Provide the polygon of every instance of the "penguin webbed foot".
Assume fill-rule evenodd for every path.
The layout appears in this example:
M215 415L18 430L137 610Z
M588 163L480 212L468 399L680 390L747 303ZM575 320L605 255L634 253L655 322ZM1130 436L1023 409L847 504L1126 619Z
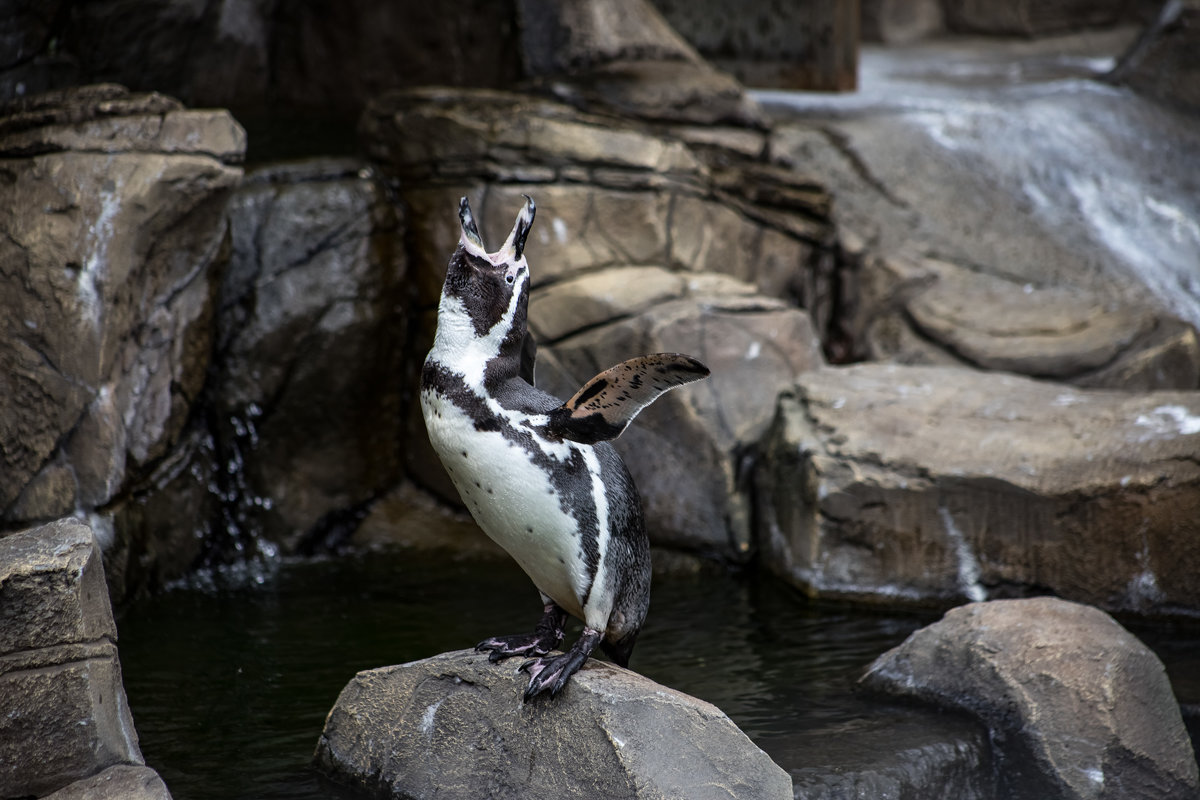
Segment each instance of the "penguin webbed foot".
M549 603L544 606L544 614L532 634L519 634L491 637L482 641L474 647L477 652L489 651L489 661L494 664L514 656L542 656L557 648L563 640L565 635L566 612L554 603Z
M542 692L548 691L553 699L565 686L570 677L582 667L602 638L603 632L586 627L581 636L568 652L554 656L543 656L523 663L518 671L530 673L530 682L524 693L524 701L527 702Z

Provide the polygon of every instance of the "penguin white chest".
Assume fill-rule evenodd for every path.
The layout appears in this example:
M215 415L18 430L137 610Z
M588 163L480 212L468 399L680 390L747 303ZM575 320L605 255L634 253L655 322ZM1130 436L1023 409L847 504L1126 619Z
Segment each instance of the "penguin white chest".
M591 447L568 442L549 442L540 439L518 414L501 409L494 401L481 400L489 414L487 425L435 390L426 389L420 396L431 442L467 507L481 528L516 560L540 590L573 615L585 619L584 606L595 581L598 564L589 564L588 551L598 554L601 544L607 545L607 508L598 460ZM572 480L564 481L561 472L573 471Z

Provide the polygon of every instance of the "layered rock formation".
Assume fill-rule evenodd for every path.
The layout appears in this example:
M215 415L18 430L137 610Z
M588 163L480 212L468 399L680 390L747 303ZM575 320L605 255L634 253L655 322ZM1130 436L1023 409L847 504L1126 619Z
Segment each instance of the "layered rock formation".
M1074 799L1195 797L1200 788L1195 756L1161 662L1143 644L1100 610L1051 598L975 603L950 610L940 622L915 632L903 644L877 658L860 681L866 688L972 714L988 725L997 755L1002 792L1015 797L1038 796Z
M4 698L0 724L0 795L7 798L49 795L58 798L87 797L127 797L133 800L169 800L170 795L155 772L145 766L124 691L116 645L117 633L111 610L99 549L88 527L72 520L53 523L0 538L0 604L5 609L0 621L0 695Z
M1085 390L1009 376L946 368L863 365L807 373L793 392L783 396L756 475L759 520L769 567L813 595L875 598L879 601L955 601L1045 590L1107 609L1169 614L1200 603L1200 552L1189 543L1200 515L1200 394L1192 392L1138 394Z
M34 99L12 108L0 124L0 147L10 179L4 183L0 227L6 234L0 255L0 305L4 322L0 345L0 516L8 526L109 507L134 490L178 443L205 380L211 343L217 256L225 234L224 206L241 176L242 130L225 111L190 111L163 95L133 95L116 86L98 86ZM114 551L108 556L117 564L129 555ZM113 535L101 532L102 545L113 545Z
M792 798L791 780L717 708L616 666L591 659L554 702L521 703L526 677L511 664L491 664L485 655L463 650L408 664L361 672L345 687L328 717L316 751L316 763L330 776L366 792L419 797L436 793L445 797L542 798Z

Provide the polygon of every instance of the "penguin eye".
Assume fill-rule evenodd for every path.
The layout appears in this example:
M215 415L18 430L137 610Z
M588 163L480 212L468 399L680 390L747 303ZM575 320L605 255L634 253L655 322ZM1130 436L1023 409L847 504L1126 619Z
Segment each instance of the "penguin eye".
M505 276L505 280L507 284L512 285L516 278L510 274Z

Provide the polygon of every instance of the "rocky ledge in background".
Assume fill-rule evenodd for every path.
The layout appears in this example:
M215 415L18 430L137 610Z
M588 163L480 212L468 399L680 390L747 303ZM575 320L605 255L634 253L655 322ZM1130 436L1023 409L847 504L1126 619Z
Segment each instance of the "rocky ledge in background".
M1196 759L1161 661L1144 645L1101 610L1048 597L968 604L949 611L942 620L915 633L899 646L877 658L860 683L871 691L918 700L943 709L965 712L987 724L995 751L1002 797L1058 797L1062 800L1186 800L1200 794Z
M361 672L345 687L328 717L314 756L319 767L333 778L376 796L470 798L623 798L712 800L792 798L791 779L716 707L605 662L590 659L557 699L522 702L527 677L514 662L491 664L485 654L461 650L406 664Z
M60 800L83 798L98 800L169 800L170 795L157 773L144 764L124 690L116 644L117 636L100 554L90 527L70 518L0 538L0 697L3 701L0 717L0 794L4 799L48 796Z
M794 392L783 395L756 474L758 519L768 567L812 595L894 602L952 602L1048 591L1107 609L1152 614L1186 613L1200 606L1200 550L1194 544L1200 514L1200 392L1129 393L1080 389L1015 376L948 368L872 364L812 371L801 377Z

